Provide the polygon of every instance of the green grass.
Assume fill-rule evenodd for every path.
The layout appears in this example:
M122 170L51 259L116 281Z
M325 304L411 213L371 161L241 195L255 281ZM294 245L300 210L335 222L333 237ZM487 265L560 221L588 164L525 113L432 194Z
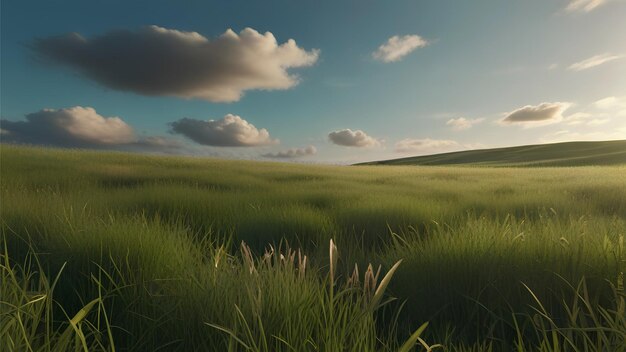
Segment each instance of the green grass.
M623 274L626 268L626 166L602 166L519 168L380 166L338 167L78 151L1 145L0 150L0 197L2 276L0 298L0 350L35 351L96 349L117 350L387 351L424 349L423 344L442 344L441 350L626 351ZM397 261L402 260L378 304L372 305L375 290ZM69 321L96 300L81 322L82 330L77 331ZM330 257L329 240L333 239L339 251Z
M371 165L460 165L464 164L494 166L579 166L602 165L626 165L626 140L617 140L615 141L589 142L571 142L513 147L464 151L380 161L365 163Z

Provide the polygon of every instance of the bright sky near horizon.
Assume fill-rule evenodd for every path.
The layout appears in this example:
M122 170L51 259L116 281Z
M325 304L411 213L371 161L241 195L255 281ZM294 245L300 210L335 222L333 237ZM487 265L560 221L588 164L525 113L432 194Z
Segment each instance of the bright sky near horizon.
M408 1L338 0L310 1L277 0L267 1L60 1L3 0L1 14L0 137L1 141L74 147L213 156L231 158L347 163L469 149L564 141L626 139L626 0L438 1Z

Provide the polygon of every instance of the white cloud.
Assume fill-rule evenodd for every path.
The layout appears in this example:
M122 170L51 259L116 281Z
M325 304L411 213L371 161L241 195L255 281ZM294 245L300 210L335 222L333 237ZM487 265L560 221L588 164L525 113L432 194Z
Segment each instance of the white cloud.
M259 129L239 116L231 114L228 114L219 120L210 120L206 121L188 118L184 118L174 122L170 123L172 133L177 133L183 135L199 144L212 146L231 147L244 147L274 145L280 142L276 139L272 139L266 129Z
M608 118L596 118L589 120L587 123L588 126L597 126L605 124L609 122L611 120Z
M604 110L618 109L622 108L626 108L626 97L620 97L611 96L595 101L593 104L596 108Z
M572 141L594 141L615 140L626 139L626 125L613 129L610 131L583 131L561 130L543 137L539 140L543 143L561 142Z
M519 124L528 127L542 126L559 122L563 119L562 113L572 105L570 103L556 102L553 103L545 102L535 106L528 105L515 110L507 114L500 122L502 124Z
M110 32L93 38L85 38L75 33L41 39L34 43L34 49L44 57L72 67L85 76L109 88L147 95L198 98L216 102L231 102L239 100L246 90L259 89L266 90L287 89L296 85L300 78L287 72L288 69L313 65L318 60L319 50L307 51L299 47L292 38L280 45L270 31L262 34L248 27L238 34L230 29L212 41L196 32L186 32L154 26L149 26L136 31L122 30Z
M567 69L575 71L580 71L592 68L615 60L619 59L623 57L623 55L613 55L609 53L605 53L596 55L581 61L571 64Z
M584 111L579 111L563 118L564 123L571 126L596 126L603 125L611 121L616 117L621 117L626 116L626 96L609 96L598 100L589 105L592 112Z
M407 55L418 48L424 47L430 43L418 35L413 35L407 35L401 36L395 35L390 38L375 51L372 55L374 59L387 63L399 61L400 60Z
M455 130L463 130L471 128L474 125L480 123L484 121L484 118L472 119L467 119L463 117L458 117L460 118L453 118L447 121L446 125L450 126Z
M570 0L570 1L566 8L566 11L573 12L589 12L597 8L602 5L607 3L607 0Z
M588 113L582 112L578 112L573 114L566 117L565 120L568 125L577 125L586 123L587 121L593 117L593 115Z
M46 109L26 115L26 121L14 121L2 120L2 129L9 132L13 141L18 142L67 146L89 146L126 144L135 142L137 138L132 128L119 117L104 117L98 114L95 109L88 107L75 106L70 108L58 109Z
M304 148L292 148L274 153L268 153L261 155L269 158L294 158L315 155L317 152L316 146L310 145Z
M395 151L399 153L423 153L427 152L429 153L449 151L453 150L464 149L462 145L453 140L438 140L426 138L427 139L412 139L409 138L398 141L395 145Z
M372 137L367 135L364 131L360 130L343 129L343 130L334 131L329 133L328 137L331 142L337 145L352 147L372 147L380 145L380 141Z
M592 114L584 112L578 112L564 118L564 122L568 125L572 126L577 125L596 126L604 124L611 120L607 114Z

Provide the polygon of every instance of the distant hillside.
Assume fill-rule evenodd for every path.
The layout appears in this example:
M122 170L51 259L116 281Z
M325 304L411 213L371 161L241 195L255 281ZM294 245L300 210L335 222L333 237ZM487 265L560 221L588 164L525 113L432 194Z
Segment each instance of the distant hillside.
M467 164L491 166L570 166L626 164L626 139L616 141L586 142L571 142L488 149L463 151L379 161L364 163L359 165L450 165Z

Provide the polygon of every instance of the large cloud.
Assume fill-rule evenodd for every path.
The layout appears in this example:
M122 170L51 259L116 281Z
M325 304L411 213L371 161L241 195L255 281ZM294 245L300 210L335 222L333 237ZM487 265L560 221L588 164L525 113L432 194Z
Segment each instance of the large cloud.
M345 129L341 130L335 131L329 133L328 137L331 142L337 145L352 147L371 147L380 145L380 142L374 138L368 135L362 130L357 130L353 131L350 129Z
M206 121L188 118L184 118L171 123L171 132L181 134L198 143L204 145L226 147L242 147L261 146L279 144L279 141L270 137L269 132L265 129L259 129L237 115L228 114L219 120L210 120Z
M16 121L2 120L3 139L14 142L63 146L74 146L81 147L126 144L135 142L137 138L132 128L118 117L103 117L90 107L77 106L63 109L46 109L26 115L26 121Z
M310 145L304 148L292 148L274 153L269 153L263 154L264 157L273 158L294 158L314 155L318 152L314 145Z
M395 62L400 60L407 55L418 48L424 47L430 43L418 35L409 35L399 36L395 35L390 38L375 51L372 55L375 59L386 63Z
M46 109L26 115L26 121L19 121L1 120L0 129L2 136L2 141L13 143L22 143L53 146L124 150L129 150L145 152L162 152L166 153L183 150L183 146L176 141L165 137L157 136L138 137L132 127L118 117L105 117L98 114L94 108L88 107L75 106L70 108L56 109Z
M500 122L504 124L521 124L527 127L544 125L559 122L563 119L562 113L572 104L560 102L545 102L535 106L528 105L508 113Z
M245 90L258 89L270 90L291 88L298 83L298 77L287 72L289 68L309 66L315 63L319 54L318 50L307 51L299 47L293 39L279 45L271 32L262 34L248 27L238 34L229 29L224 34L211 41L197 32L186 32L153 26L149 26L136 31L122 30L110 32L93 38L85 38L75 33L41 39L34 41L34 49L47 58L74 68L84 75L103 85L117 90L130 91L146 95L199 98L215 102L230 102L239 100Z
M581 61L571 64L568 68L569 70L578 71L586 70L609 62L619 59L623 57L622 55L613 55L609 53L605 53L596 55Z
M427 139L412 139L408 138L398 141L395 145L395 151L399 153L406 153L439 152L446 151L463 148L463 146L457 142L453 140L438 140L426 138Z

